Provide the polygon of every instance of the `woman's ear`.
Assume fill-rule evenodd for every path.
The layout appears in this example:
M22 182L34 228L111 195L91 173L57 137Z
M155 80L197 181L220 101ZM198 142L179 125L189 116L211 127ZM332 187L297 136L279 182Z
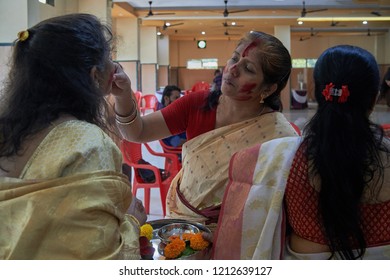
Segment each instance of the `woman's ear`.
M98 74L97 67L95 66L93 66L90 72L90 76L91 78L94 82L97 87L99 87L99 83Z
M264 91L265 95L264 93L265 96L263 97L266 98L274 93L277 89L277 84L275 83L271 85L266 87Z

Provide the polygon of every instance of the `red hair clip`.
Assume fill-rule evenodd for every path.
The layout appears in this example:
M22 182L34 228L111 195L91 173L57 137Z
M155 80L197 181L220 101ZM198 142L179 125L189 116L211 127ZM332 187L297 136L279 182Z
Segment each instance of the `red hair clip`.
M332 83L330 83L326 85L324 90L322 91L322 95L324 96L326 101L333 101L333 96L337 96L338 98L338 103L345 103L347 100L350 94L349 90L347 85L342 85L341 89L338 89L334 88L334 84Z

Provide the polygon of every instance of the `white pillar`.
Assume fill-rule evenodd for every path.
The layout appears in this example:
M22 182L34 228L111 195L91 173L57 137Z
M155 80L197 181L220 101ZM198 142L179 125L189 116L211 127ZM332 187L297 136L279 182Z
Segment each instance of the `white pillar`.
M141 73L141 86L143 94L155 94L157 87L157 61L158 63L157 54L157 33L156 27L145 26L141 27L140 40L140 51Z

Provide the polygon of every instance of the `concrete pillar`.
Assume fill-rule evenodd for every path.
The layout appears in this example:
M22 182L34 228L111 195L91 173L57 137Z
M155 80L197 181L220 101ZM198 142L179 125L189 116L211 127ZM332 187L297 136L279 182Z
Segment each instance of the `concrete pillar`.
M158 87L160 88L164 87L169 84L169 75L170 65L169 46L170 48L169 36L159 36L157 40L158 44L158 76Z
M140 28L140 51L141 73L141 87L143 94L155 94L157 87L157 64L158 60L157 41L156 27L145 26Z

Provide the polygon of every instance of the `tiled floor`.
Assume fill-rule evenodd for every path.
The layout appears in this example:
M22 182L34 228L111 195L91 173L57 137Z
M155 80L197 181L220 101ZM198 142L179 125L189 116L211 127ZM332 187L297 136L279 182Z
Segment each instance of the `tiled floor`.
M313 102L313 104L309 104L309 108L301 110L286 110L283 112L286 117L289 121L294 122L301 130L306 123L314 114L316 110L316 106ZM151 189L150 215L148 215L148 220L154 220L163 218L162 213L161 201L158 189ZM375 109L371 116L372 121L381 124L390 123L390 108L385 105L378 104ZM144 150L145 159L159 168L163 168L163 161L161 160L158 161L145 151ZM149 144L157 151L162 152L161 146L158 141L155 141ZM143 191L139 190L136 196L143 201Z

